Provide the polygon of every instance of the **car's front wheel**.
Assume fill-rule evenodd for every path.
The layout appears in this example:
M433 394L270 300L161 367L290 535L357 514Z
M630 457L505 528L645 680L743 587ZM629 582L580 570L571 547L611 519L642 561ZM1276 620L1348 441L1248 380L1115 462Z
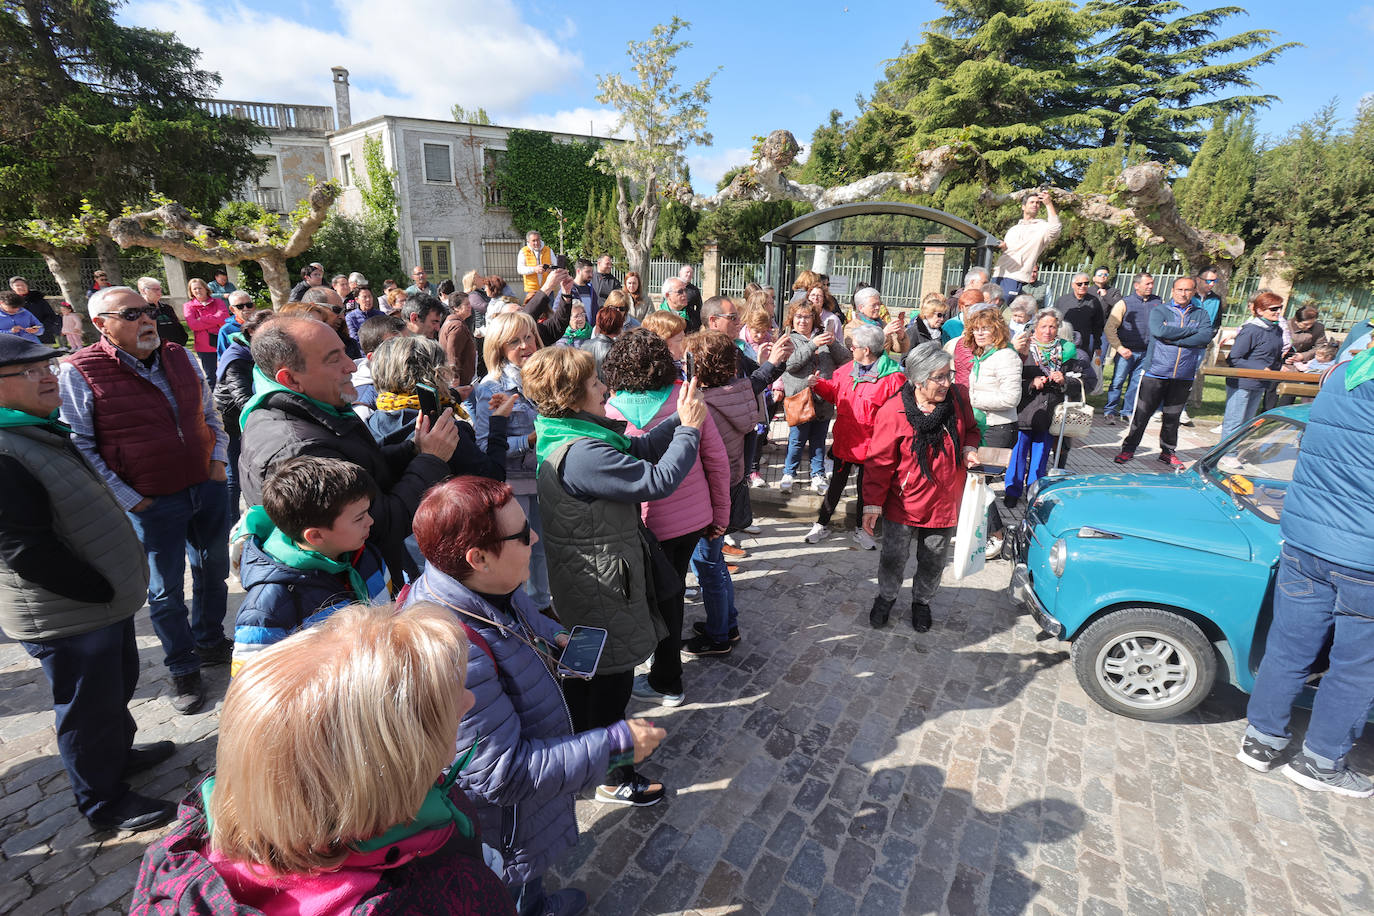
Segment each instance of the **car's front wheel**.
M1071 644L1071 659L1079 683L1092 699L1107 709L1127 717L1155 721L1172 718L1193 709L1211 692L1218 667L1213 647L1198 625L1175 613L1154 608L1127 608L1107 614L1084 630Z

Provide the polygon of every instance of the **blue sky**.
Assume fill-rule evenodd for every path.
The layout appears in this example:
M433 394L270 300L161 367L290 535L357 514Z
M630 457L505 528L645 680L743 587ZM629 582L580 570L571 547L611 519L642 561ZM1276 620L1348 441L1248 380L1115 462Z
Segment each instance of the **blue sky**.
M679 81L693 82L717 67L709 123L715 145L689 152L695 186L704 191L728 168L745 161L755 135L786 127L804 144L833 107L852 118L857 94L866 94L905 41L919 42L924 24L942 11L933 0L899 4L886 0L803 0L796 2L661 4L615 0L587 7L587 18L573 19L568 5L547 0L396 0L367 4L317 0L134 0L119 13L122 21L176 31L183 42L202 49L204 65L223 74L222 98L333 105L329 67L341 64L351 69L353 120L384 114L447 118L451 103L486 107L497 123L609 134L615 116L596 101L596 74L624 70L626 42L647 36L652 26L676 14L693 23L688 36L694 46L679 56ZM1250 28L1276 29L1279 40L1303 43L1255 74L1261 91L1281 98L1259 117L1261 133L1280 135L1335 97L1342 117L1351 117L1361 96L1374 92L1374 66L1367 51L1374 39L1374 2L1250 0L1247 14L1229 20L1227 34Z

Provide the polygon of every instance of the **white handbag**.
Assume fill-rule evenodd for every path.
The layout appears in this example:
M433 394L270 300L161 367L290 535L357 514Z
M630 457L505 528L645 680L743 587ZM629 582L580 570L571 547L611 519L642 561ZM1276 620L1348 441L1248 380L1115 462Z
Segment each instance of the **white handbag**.
M1083 387L1080 383L1080 399L1074 403L1066 399L1056 406L1051 422L1049 431L1050 435L1056 437L1061 436L1073 439L1086 437L1092 428L1094 409L1083 397Z
M992 491L981 474L971 473L967 475L961 500L952 558L953 577L958 580L983 570L986 560L987 538L987 510L993 499Z

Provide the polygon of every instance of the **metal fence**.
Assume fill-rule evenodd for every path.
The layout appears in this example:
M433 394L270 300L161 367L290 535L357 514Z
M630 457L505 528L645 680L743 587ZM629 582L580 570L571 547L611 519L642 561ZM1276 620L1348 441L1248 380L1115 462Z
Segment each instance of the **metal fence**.
M25 277L31 288L39 291L48 297L59 298L61 293L56 281L43 258L0 257L0 273L6 281L13 276ZM146 255L118 258L125 285L133 285L137 278L144 276L154 277L167 286L162 257L151 253ZM102 268L97 258L82 258L80 262L80 275L85 288L90 291L94 283L94 273ZM179 296L185 291L167 290L170 295Z
M1374 289L1342 287L1315 281L1298 281L1294 286L1289 302L1288 316L1292 316L1294 307L1315 306L1319 313L1319 319L1329 331L1345 333L1356 323L1374 316Z

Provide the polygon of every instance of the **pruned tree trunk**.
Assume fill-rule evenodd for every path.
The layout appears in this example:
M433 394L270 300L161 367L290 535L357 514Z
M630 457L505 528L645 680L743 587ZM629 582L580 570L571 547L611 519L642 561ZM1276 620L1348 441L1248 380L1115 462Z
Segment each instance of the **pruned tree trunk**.
M89 319L87 304L88 300L86 287L80 272L80 253L72 250L56 248L50 248L41 252L48 267L58 285L63 299L73 306L73 311L81 317L83 329L83 341L90 343L96 340L98 333Z
M270 257L265 256L255 259L261 268L264 281L268 287L271 297L274 310L281 309L287 304L292 286L290 275L285 256Z
M119 262L119 248L110 237L102 235L96 238L94 245L101 269L105 272L112 285L124 285L121 266Z
M651 179L646 186L643 198L631 208L629 201L629 188L623 177L615 176L618 192L616 203L620 241L625 250L630 269L640 275L642 286L647 283L649 263L652 243L658 220L659 206L656 181ZM645 289L646 296L653 290Z

